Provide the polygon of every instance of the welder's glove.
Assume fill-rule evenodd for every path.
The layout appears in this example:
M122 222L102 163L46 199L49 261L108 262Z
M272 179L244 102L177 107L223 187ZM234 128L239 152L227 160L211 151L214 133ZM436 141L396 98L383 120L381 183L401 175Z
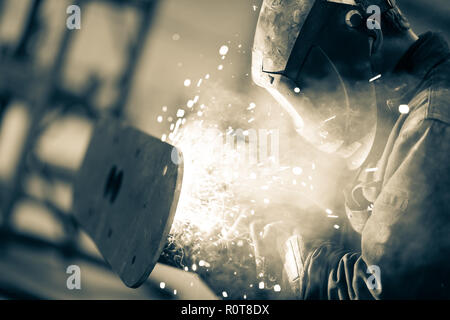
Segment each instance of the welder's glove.
M250 229L254 246L254 251L257 275L260 280L266 283L266 287L281 282L283 273L283 247L293 230L292 226L282 221L278 221L267 223L262 220L256 220L250 225Z
M296 219L285 219L276 221L258 220L253 222L250 227L255 249L255 258L258 277L269 285L272 284L282 284L285 291L289 288L290 294L296 293L299 289L299 280L302 276L304 263L307 257L310 253L328 240L327 237L332 229L329 219L318 213L314 213L302 214L298 213Z

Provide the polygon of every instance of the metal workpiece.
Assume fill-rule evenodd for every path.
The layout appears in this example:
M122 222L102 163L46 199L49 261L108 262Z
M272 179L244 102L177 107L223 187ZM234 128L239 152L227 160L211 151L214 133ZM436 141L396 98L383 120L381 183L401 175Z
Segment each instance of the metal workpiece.
M110 119L101 121L95 130L75 185L74 198L74 212L76 219L94 241L104 258L127 286L134 288L139 287L147 278L155 266L164 245L174 217L180 192L183 172L182 165L175 164L171 159L174 147L136 129L125 126Z

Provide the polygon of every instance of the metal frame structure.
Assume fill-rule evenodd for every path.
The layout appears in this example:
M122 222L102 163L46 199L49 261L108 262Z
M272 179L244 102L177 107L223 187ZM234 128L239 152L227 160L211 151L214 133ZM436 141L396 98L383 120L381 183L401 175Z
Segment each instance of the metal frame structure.
M33 198L24 189L25 178L31 173L38 174L47 181L58 180L73 183L76 172L44 162L37 157L34 151L37 140L52 121L48 122L49 114L54 115L49 118L56 122L59 116L70 112L82 116L93 122L103 117L123 118L125 109L139 62L149 33L159 0L77 0L72 3L82 8L89 3L99 2L114 6L134 7L140 15L140 21L137 25L136 36L131 42L127 50L126 62L119 78L119 93L116 100L108 110L101 111L92 101L91 96L96 92L100 80L96 80L81 94L69 91L61 86L63 70L67 62L68 53L77 31L67 30L63 32L53 64L47 69L43 70L36 65L33 50L37 44L36 35L42 31L41 12L46 0L30 0L32 3L20 38L14 48L0 48L0 125L1 127L4 114L11 102L18 99L26 103L31 122L15 171L14 176L10 183L0 185L0 238L3 243L7 240L31 242L60 250L64 256L74 255L105 266L103 261L85 254L77 247L78 227L70 212L64 212L51 202ZM30 199L44 205L64 227L65 239L60 243L54 243L28 235L18 234L12 227L11 221L15 204L22 199ZM0 0L0 11L4 2Z

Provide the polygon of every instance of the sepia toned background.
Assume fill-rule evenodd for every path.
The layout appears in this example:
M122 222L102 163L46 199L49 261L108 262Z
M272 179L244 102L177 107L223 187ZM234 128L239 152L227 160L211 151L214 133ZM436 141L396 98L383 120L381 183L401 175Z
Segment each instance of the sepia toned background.
M224 113L243 114L250 103L258 105L255 115L263 126L275 127L274 122L288 123L276 105L264 91L252 84L250 76L251 48L261 0L86 0L82 1L60 0L0 0L0 224L0 298L21 298L25 297L81 299L172 298L216 298L215 294L194 274L185 273L159 263L145 287L135 290L126 288L103 262L94 245L86 235L77 229L71 217L73 180L83 158L95 121L104 114L111 114L158 138L169 133L169 128L179 109L189 110L185 105L198 94L199 84L214 91L218 100L224 103ZM450 40L449 7L448 0L397 0L416 32L441 31ZM67 291L65 268L71 264L81 265L83 272L83 291ZM82 30L67 30L66 25L66 7L77 3L82 9ZM166 287L178 287L178 296L170 294L159 285L168 279L175 280ZM231 110L225 108L230 100L237 101ZM229 51L224 55L219 52L224 45Z

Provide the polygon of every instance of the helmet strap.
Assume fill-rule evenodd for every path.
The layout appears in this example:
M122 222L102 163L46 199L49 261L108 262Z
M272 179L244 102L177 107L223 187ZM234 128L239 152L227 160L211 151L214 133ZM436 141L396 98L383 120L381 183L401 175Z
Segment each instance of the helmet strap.
M373 5L375 5L379 7L382 14L396 7L396 3L395 0L355 0L356 3L366 12L369 7Z

